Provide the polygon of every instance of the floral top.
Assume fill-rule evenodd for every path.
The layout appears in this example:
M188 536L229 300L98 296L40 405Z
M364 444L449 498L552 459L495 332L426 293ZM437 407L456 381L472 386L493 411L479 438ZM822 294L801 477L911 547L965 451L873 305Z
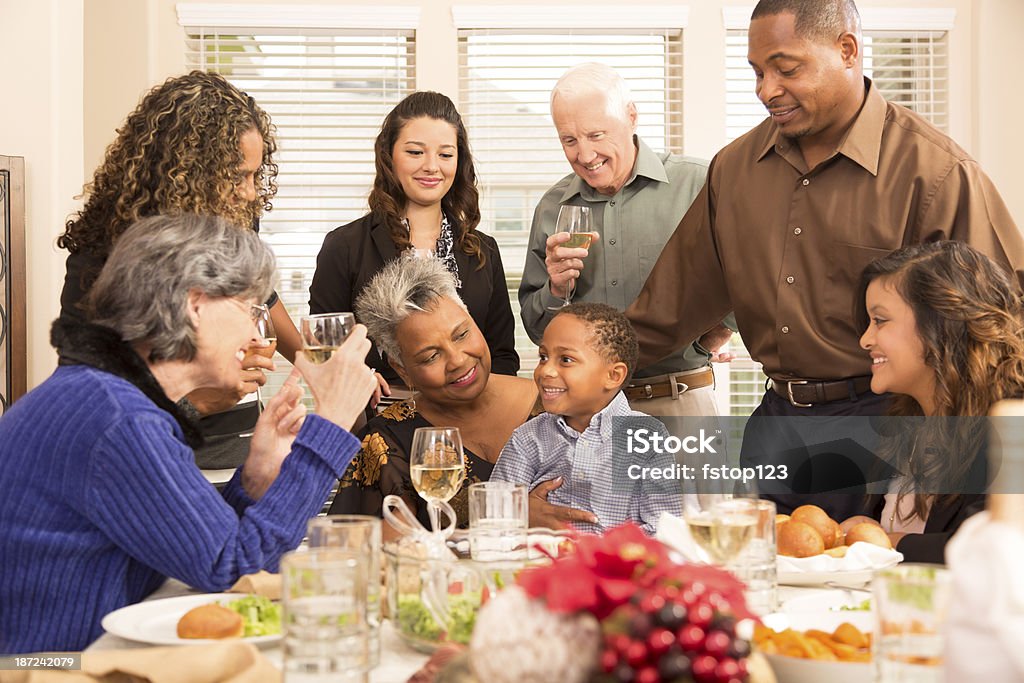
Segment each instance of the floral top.
M414 402L407 400L392 405L370 420L364 428L361 448L340 481L339 489L330 509L329 514L362 514L382 516L383 497L393 494L415 501L415 512L421 523L429 529L429 519L425 500L418 495L411 481L409 461L409 453L416 428L434 426L415 410ZM464 529L468 524L468 486L473 483L488 480L495 465L465 449L466 476L462 487L449 502L456 512L458 526Z

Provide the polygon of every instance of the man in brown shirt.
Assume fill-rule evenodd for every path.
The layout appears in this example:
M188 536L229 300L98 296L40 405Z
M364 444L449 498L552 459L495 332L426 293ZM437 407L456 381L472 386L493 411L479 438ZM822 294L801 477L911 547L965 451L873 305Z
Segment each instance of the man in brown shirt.
M773 380L753 417L799 415L876 415L885 413L885 399L869 393L871 361L858 344L859 330L854 317L861 271L871 261L909 243L945 239L963 240L1014 270L1024 283L1024 240L990 179L958 145L915 113L885 101L863 71L859 14L851 0L761 0L751 15L748 59L757 77L757 94L771 115L764 122L720 151L711 163L706 184L670 239L638 298L626 311L641 340L641 364L651 363L712 326L732 309L751 355ZM744 461L755 462L744 449Z

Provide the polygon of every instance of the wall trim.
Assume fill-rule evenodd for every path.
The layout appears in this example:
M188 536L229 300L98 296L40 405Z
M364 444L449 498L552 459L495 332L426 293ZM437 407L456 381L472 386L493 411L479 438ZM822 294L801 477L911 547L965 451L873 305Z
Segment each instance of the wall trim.
M357 29L418 29L421 10L419 6L357 5L258 5L235 3L177 3L176 8L179 26L221 28L227 27L252 28Z
M865 7L860 9L863 30L872 31L951 31L955 26L956 8L905 8ZM722 8L723 19L726 30L747 30L753 6L727 6Z
M556 5L453 5L452 10L453 23L456 29L516 29L520 28L539 29L660 29L664 28L683 29L688 25L689 5L630 5L625 3L617 6Z

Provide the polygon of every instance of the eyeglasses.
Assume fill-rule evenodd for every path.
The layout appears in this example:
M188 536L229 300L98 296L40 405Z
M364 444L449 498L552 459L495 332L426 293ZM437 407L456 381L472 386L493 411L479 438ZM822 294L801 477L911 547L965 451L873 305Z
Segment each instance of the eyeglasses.
M264 304L254 304L232 297L228 297L229 300L242 306L243 310L247 310L250 318L254 322L258 320L262 317L269 314L268 307Z

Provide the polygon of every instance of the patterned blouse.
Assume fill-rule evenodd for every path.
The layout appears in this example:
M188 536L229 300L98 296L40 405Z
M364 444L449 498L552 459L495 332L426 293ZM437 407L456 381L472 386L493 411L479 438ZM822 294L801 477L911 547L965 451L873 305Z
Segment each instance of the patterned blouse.
M409 457L414 432L417 428L434 426L415 410L414 403L408 400L393 404L369 421L365 427L361 447L340 482L339 489L330 509L330 514L365 514L381 517L384 496L394 494L415 501L415 512L421 523L429 529L429 519L425 500L418 495L411 481ZM468 484L489 480L494 465L465 448L466 475L463 485L449 502L456 512L458 527L468 527Z

